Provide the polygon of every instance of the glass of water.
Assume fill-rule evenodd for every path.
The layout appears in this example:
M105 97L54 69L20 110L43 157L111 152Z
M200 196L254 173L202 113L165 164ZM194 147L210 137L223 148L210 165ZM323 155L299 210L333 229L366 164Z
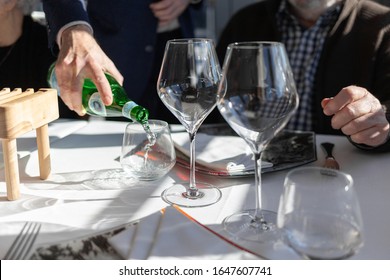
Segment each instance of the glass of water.
M290 171L286 176L284 184L284 190L280 201L277 222L278 226L283 230L286 243L303 257L307 259L344 259L353 256L363 244L363 224L358 199L354 189L352 177L348 174L335 170L317 167L302 167Z
M143 125L135 122L130 123L127 125L124 133L120 162L123 169L130 177L133 177L139 180L155 180L161 178L169 172L175 164L176 160L176 155L168 124L164 121L158 120L149 120L150 133L147 134Z

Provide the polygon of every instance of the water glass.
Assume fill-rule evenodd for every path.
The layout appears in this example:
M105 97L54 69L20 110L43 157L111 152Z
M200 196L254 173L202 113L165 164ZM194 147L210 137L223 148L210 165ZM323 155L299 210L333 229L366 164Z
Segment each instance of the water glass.
M363 226L359 203L353 184L353 180L350 175L340 171L318 167L302 167L290 171L286 176L284 183L284 190L280 200L277 222L278 227L282 229L287 244L306 259L345 259L356 253L363 243Z
M152 134L154 134L155 139L151 140L145 130L143 125L135 122L129 123L126 127L123 138L122 150L120 160L121 165L124 171L129 175L139 180L155 180L161 178L169 172L175 164L176 160L176 155L168 124L164 121L158 120L149 120L149 127Z

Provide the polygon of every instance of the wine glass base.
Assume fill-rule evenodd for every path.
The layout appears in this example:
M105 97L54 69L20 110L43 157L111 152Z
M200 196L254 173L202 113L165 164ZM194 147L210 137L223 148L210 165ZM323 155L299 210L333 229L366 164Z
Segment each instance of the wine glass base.
M186 183L176 183L172 186L165 190L162 194L162 199L169 204L173 204L178 206L191 208L198 207L202 207L214 204L220 200L222 195L221 191L216 187L207 183L199 182L196 183L198 190L193 192L188 192L189 187L189 183L185 182Z
M281 237L281 231L277 228L276 223L277 213L272 211L264 210L257 210L257 217L255 216L256 210L254 209L250 209L229 216L224 219L223 224L225 230L234 237L248 241L259 242L273 242L278 241ZM259 218L261 213L263 219Z

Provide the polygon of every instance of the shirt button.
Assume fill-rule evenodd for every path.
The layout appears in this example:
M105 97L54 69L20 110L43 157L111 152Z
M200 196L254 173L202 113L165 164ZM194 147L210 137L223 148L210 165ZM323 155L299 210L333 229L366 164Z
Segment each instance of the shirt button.
M145 47L145 51L148 52L153 52L154 50L154 49L153 45L148 45Z

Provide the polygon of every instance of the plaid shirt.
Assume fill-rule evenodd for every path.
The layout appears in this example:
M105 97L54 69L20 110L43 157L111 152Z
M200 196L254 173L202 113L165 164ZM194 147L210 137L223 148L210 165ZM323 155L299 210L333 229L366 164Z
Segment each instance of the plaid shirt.
M287 7L286 1L282 1L276 16L278 28L281 32L282 36L282 41L285 45L295 80L300 102L298 109L289 122L286 127L287 129L300 130L313 130L313 110L312 97L314 86L316 72L323 45L329 30L336 22L341 10L341 5L336 5L335 8L330 9L323 14L312 27L308 29L301 26L298 21L289 11Z

